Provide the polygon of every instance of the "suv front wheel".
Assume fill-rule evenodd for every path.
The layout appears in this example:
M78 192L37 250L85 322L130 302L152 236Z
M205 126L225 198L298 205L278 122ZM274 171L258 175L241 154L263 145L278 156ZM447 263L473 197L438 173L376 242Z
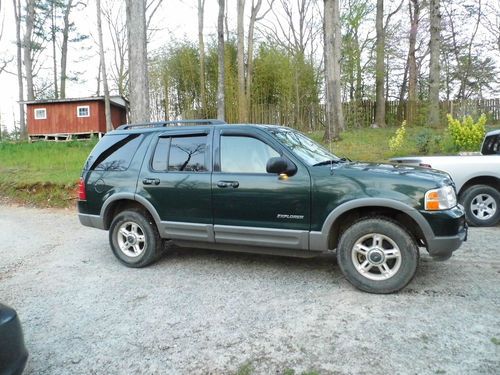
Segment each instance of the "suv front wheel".
M109 241L114 254L122 263L130 267L138 268L147 266L156 260L161 251L162 246L162 242L155 224L151 218L145 215L141 211L127 210L119 213L112 221L109 232Z
M403 288L411 281L415 274L419 258L418 248L414 240L406 230L388 219L382 218L365 218L353 224L342 235L337 250L337 261L341 270L349 282L363 291L382 294L395 292Z

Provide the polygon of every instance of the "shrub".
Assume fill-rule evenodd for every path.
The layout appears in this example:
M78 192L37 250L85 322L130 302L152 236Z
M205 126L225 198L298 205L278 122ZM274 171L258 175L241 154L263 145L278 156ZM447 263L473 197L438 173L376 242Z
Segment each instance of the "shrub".
M392 152L394 152L399 151L402 147L404 143L406 134L406 128L405 130L406 122L407 121L403 121L401 125L396 131L394 135L394 136L389 139L389 147Z
M431 154L438 153L442 152L442 145L443 139L440 135L428 128L424 128L415 135L414 142L419 154Z
M448 133L449 133L456 151L478 151L485 134L485 125L488 118L483 113L475 123L471 116L465 116L460 123L460 119L455 119L449 114L447 115L448 123Z

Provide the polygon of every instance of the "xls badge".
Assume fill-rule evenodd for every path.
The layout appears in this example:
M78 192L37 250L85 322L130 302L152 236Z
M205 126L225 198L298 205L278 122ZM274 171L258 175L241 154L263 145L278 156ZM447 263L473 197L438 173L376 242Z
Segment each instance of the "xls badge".
M300 220L304 218L304 215L299 215L281 214L277 214L277 218L280 219L296 219Z

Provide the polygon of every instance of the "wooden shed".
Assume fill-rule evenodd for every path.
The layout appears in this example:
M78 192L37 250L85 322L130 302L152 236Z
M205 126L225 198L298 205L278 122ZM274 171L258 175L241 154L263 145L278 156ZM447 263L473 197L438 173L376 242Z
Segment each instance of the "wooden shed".
M105 112L104 97L88 97L87 98L53 99L29 101L23 102L26 104L28 136L30 140L59 140L82 139L89 138L94 135L101 136L106 132ZM122 124L126 124L127 105L127 101L123 98L119 96L114 96L110 98L112 124L114 128Z

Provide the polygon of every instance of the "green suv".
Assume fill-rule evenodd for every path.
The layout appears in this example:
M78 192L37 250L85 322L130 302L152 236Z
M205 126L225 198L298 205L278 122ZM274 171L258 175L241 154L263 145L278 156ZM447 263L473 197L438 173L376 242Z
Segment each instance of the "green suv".
M415 274L419 256L419 247L425 247L431 256L439 260L447 260L466 238L467 230L462 207L457 204L454 184L447 174L414 167L353 162L336 156L298 131L286 127L247 124L231 125L213 120L195 120L125 125L104 136L92 151L84 167L80 181L78 207L80 223L109 231L109 241L115 256L128 267L142 267L151 263L160 255L166 240L171 240L180 247L189 247L304 257L313 257L326 252L336 250L337 261L346 278L359 289L375 293L390 293L401 289L409 283Z

